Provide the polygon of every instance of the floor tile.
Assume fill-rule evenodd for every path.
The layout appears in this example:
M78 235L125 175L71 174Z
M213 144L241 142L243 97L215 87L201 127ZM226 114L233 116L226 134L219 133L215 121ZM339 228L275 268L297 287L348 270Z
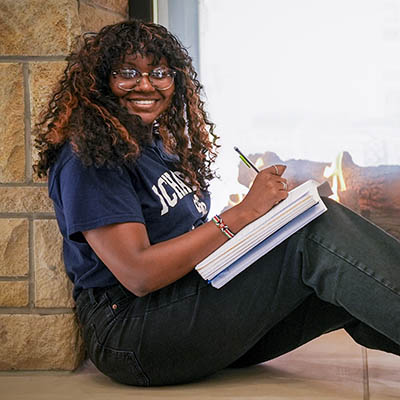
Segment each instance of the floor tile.
M367 353L368 371L369 379L369 388L370 400L387 400L400 399L400 357L395 355L373 350L368 350Z
M259 399L278 400L294 399L299 400L363 400L363 378L361 350L342 330L324 336L309 343L299 349L267 363L244 369L228 369L200 382L185 385L156 388L137 388L117 384L101 374L89 363L75 373L40 372L30 373L0 373L0 399L5 400L67 400L71 399L88 400L117 400L133 399L138 400L177 399L206 400L211 399L228 400L255 400Z

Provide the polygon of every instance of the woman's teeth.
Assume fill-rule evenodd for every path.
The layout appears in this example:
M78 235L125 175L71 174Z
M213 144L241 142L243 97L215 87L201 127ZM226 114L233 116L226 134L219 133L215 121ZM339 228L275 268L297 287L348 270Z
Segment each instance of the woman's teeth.
M150 105L155 103L155 100L135 100L133 101L135 104L142 105Z

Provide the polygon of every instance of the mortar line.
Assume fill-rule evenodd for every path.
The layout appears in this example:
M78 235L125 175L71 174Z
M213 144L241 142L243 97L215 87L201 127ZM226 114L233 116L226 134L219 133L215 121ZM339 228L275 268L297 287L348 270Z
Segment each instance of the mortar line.
M19 187L26 188L26 187L30 188L34 188L47 187L47 182L33 182L33 181L28 183L24 182L23 183L17 182L12 182L0 183L0 188L5 187Z
M45 56L22 56L18 55L12 56L0 56L0 63L24 63L40 61L65 61L66 58L65 55Z
M32 170L31 166L32 162L32 155L31 136L32 132L31 127L31 113L30 90L29 77L30 73L29 68L29 64L25 63L23 65L24 91L24 108L25 138L25 175L27 184L32 182Z
M54 213L50 212L19 212L0 212L0 219L30 219L28 218L37 219L54 219L56 218Z
M70 308L61 307L55 308L36 308L32 309L28 307L2 307L0 310L0 315L8 314L17 315L17 314L21 315L42 315L40 316L49 315L72 314L76 314L75 313L74 309Z
M1 276L0 278L0 282L14 282L29 281L29 276L27 275L17 275L13 276Z
M29 309L32 310L34 309L35 299L35 284L34 279L35 281L34 260L35 253L34 246L34 240L33 233L34 235L33 223L33 218L31 217L28 219L29 223L29 241L28 245L29 267L29 274L28 272L29 280Z

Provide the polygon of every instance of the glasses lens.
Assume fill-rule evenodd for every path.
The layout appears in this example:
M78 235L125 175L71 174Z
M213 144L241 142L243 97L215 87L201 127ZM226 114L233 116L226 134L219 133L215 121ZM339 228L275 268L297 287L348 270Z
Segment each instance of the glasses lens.
M156 68L148 74L143 72L143 74L138 71L134 69L121 69L112 73L119 76L122 81L119 83L120 87L127 85L132 86L136 86L141 80L143 75L148 77L150 83L153 87L161 90L165 90L172 86L174 79L175 72L169 69L165 68Z
M124 79L134 79L139 77L140 75L140 74L137 70L133 69L123 69L119 70L119 75Z
M170 69L161 68L157 68L150 73L149 76L150 83L156 88L160 89L164 89L169 88L172 84L174 80L174 71L168 70Z

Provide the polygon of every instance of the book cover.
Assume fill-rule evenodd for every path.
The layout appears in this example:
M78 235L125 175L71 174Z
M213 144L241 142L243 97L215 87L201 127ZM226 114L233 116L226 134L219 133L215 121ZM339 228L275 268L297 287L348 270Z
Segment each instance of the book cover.
M233 238L226 242L196 266L196 269L203 278L207 280L216 288L221 287L265 254L326 210L326 206L322 202L318 193L318 183L310 180L290 191L288 197L265 214L242 229Z

